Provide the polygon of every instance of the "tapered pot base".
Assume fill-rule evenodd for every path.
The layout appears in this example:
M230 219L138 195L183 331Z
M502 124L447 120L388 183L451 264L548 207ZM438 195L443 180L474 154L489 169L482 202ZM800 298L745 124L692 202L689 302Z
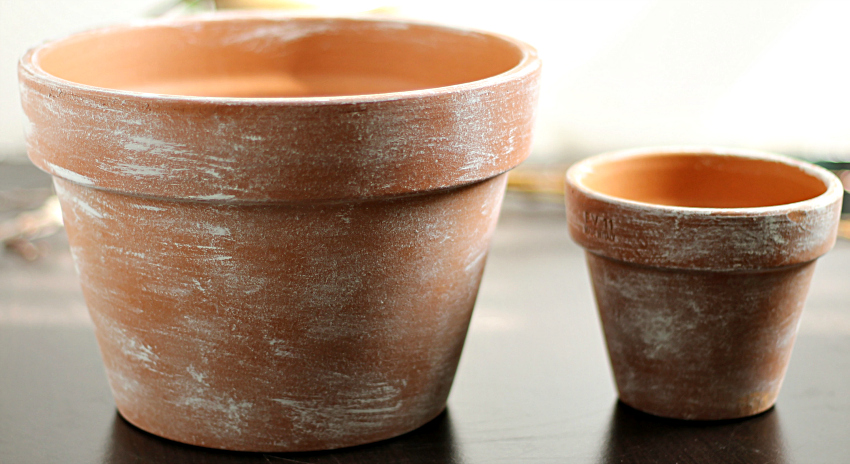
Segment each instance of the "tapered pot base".
M359 439L350 443L336 443L332 445L322 444L306 445L298 447L288 446L276 446L270 445L259 447L252 446L243 448L235 447L212 446L201 441L189 441L186 435L182 434L171 436L166 432L147 428L129 417L118 408L119 416L132 426L144 432L163 438L188 445L230 451L266 453L291 453L321 451L326 451L370 444L399 437L414 432L437 418L446 411L446 404L434 414L406 429L400 429L373 437L367 441Z
M763 272L715 272L670 270L634 265L587 253L587 259L613 370L620 397L624 403L647 413L670 418L703 420L734 419L759 413L774 405L790 357L806 294L815 266L809 263Z

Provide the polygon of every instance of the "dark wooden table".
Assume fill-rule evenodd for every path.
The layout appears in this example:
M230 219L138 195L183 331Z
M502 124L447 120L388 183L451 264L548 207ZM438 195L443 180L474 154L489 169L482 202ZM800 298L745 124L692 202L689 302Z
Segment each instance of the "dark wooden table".
M289 454L230 453L182 445L150 435L128 424L116 413L64 237L53 237L49 256L31 264L9 253L0 254L0 463L354 463L764 463L850 463L850 242L841 242L819 262L791 364L776 408L751 419L713 423L693 423L657 419L618 404L581 251L567 236L562 205L534 202L526 197L511 196L506 201L447 412L415 432L380 443L330 452Z

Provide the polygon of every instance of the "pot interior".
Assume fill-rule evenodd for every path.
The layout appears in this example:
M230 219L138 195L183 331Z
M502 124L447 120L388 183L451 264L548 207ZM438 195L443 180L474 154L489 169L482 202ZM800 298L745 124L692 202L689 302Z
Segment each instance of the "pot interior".
M828 187L823 180L793 165L771 160L725 155L681 153L665 154L616 158L595 163L581 176L580 183L590 190L621 199L668 206L715 208L742 208L774 206L804 201L818 196L826 192Z
M33 61L48 74L75 83L110 89L172 95L245 98L314 97L389 93L447 86L475 81L498 75L520 64L525 54L516 44L496 36L432 26L383 21L301 18L293 19L243 18L237 19L177 22L112 28L76 35L53 43L39 50Z

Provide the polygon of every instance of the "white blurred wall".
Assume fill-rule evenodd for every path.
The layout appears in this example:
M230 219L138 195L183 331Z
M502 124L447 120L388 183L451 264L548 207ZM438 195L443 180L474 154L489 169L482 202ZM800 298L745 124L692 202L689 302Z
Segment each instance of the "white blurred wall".
M559 162L615 148L663 144L721 144L765 149L820 158L850 155L850 0L595 0L498 2L430 1L387 1L323 3L329 8L343 4L349 13L353 5L364 8L391 4L398 15L496 31L521 38L538 47L545 64L534 162ZM90 0L86 1L0 0L0 159L23 159L24 143L15 72L16 59L28 47L43 40L93 26L119 22L140 16L163 1Z
M127 0L0 0L0 160L26 160L23 130L23 115L19 101L16 69L18 59L30 47L51 38L56 38L85 29L138 18L158 2L154 0L133 1Z

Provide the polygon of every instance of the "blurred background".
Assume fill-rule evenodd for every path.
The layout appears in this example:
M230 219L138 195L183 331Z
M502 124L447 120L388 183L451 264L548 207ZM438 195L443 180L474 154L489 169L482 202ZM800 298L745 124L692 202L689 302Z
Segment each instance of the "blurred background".
M33 44L84 29L151 16L189 13L217 8L283 8L302 13L335 14L377 14L419 19L499 32L525 40L538 48L544 63L544 81L532 164L564 163L602 151L628 147L667 144L712 144L764 149L819 160L850 158L850 4L847 0L594 0L491 2L380 0L297 1L275 0L164 1L160 0L0 0L0 161L26 163L22 113L20 109L15 65L20 55Z

